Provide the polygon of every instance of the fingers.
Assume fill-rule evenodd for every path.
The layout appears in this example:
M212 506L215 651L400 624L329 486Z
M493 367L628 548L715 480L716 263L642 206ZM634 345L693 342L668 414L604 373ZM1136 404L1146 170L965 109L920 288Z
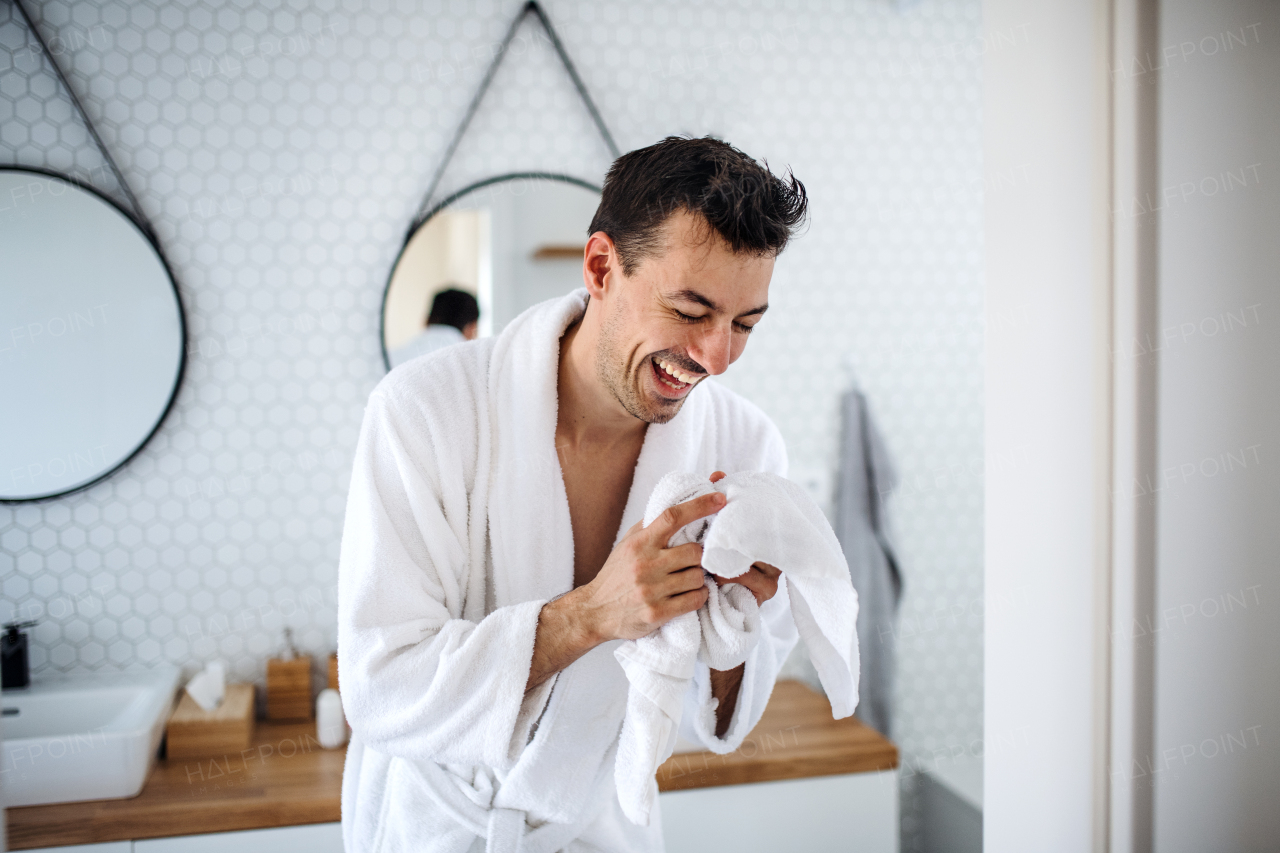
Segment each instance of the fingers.
M758 570L767 577L775 580L782 574L781 570L769 564L762 562L757 562L753 564L752 568Z
M750 590L756 599L758 605L762 605L776 595L778 588L781 572L768 564L758 563L742 575L731 579L723 579L716 576L716 583L721 586L733 583L738 583Z
M755 594L758 605L762 605L776 595L778 588L778 581L777 577L764 577L758 587L751 590Z
M694 542L661 551L658 564L666 570L666 577L656 583L656 587L662 596L673 596L703 587L705 574L701 566L702 546Z
M669 508L661 514L648 529L652 531L654 536L664 545L679 529L696 520L714 514L723 508L727 500L724 495L718 492L712 492Z
M705 584L701 584L695 589L675 595L667 599L667 606L671 608L671 618L698 610L707 602L709 594Z
M670 581L680 580L686 588L682 589L672 588L672 594L660 596L649 601L644 608L644 622L651 626L645 633L649 633L671 620L686 613L696 611L706 603L709 593L704 583L701 570L696 568L671 576Z
M693 566L670 574L665 580L660 588L664 596L669 598L705 587L705 575L700 566Z
M727 475L722 471L717 470L710 475L710 482L714 484L725 478Z
M659 565L671 572L676 572L691 567L696 567L700 569L703 549L699 543L689 543L671 548L663 549L658 558Z
M752 593L758 606L762 605L776 594L777 587L776 582L771 581L758 574L749 573L734 580L733 582L740 583Z

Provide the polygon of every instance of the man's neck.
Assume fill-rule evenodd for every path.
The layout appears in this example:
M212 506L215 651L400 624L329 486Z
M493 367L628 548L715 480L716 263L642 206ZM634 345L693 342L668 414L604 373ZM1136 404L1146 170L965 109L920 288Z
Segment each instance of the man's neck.
M566 331L561 342L558 376L558 408L557 427L558 441L576 445L592 444L601 445L635 441L645 433L647 424L628 413L599 378L596 365L598 340L598 329L589 313Z

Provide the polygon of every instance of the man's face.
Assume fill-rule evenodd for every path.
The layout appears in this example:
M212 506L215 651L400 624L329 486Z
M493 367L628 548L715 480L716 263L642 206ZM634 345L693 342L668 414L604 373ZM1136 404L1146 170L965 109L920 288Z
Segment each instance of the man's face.
M629 277L615 266L601 305L604 312L596 367L601 380L630 415L649 423L665 423L675 416L694 387L708 375L720 375L742 354L751 330L767 308L768 288L774 265L773 257L733 253L725 242L700 217L681 211L671 216L662 228L665 248L642 260Z

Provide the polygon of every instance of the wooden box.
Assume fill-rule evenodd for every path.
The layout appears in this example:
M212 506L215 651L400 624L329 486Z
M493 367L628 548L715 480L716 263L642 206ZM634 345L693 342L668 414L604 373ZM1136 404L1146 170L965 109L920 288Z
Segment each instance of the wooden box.
M314 709L311 685L311 657L306 656L287 661L272 658L268 660L266 685L267 705L266 717L271 720L308 720L313 717Z
M169 759L213 756L236 753L250 746L254 729L254 688L252 684L228 684L221 704L211 711L205 711L183 689L181 697L168 722L167 731L167 755Z

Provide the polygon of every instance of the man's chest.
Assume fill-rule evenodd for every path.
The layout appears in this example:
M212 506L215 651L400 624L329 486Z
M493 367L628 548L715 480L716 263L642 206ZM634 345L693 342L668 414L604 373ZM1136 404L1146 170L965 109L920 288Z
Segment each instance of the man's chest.
M611 552L627 503L640 447L638 443L635 447L609 448L575 448L563 445L558 449L570 511L574 546L574 586L580 586L591 581L599 571Z

